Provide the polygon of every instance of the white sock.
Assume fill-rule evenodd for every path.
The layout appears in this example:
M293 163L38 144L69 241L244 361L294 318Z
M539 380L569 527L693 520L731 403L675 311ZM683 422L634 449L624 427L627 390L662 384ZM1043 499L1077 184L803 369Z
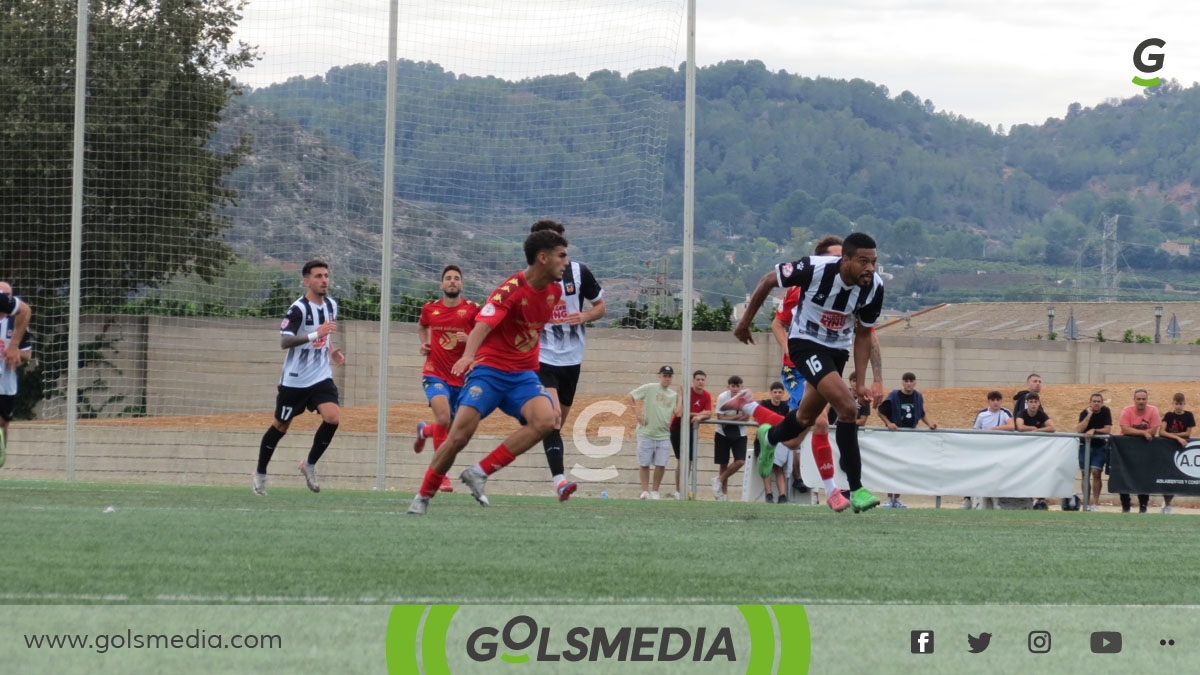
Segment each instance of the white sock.
M753 413L760 404L756 402L752 401L742 406L742 412L748 415L753 415Z
M556 474L552 480L555 486L556 486L566 481L565 475L561 474Z
M823 479L823 484L826 491L827 495L832 493L837 490L836 484L832 478L827 479Z

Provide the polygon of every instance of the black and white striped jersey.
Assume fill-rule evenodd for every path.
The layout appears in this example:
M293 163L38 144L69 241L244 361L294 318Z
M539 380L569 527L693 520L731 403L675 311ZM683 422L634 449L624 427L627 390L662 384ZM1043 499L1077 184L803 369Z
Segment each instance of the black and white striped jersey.
M285 359L280 384L288 387L305 388L332 377L332 372L329 354L329 336L288 349ZM312 303L306 296L302 296L291 304L281 326L281 335L298 335L312 333L327 320L335 320L337 315L337 302L327 296L323 303Z
M540 338L539 362L556 366L572 366L582 364L585 343L585 324L569 325L564 322L568 315L581 312L583 299L596 303L603 297L603 290L588 267L582 263L572 261L566 268L562 279L558 282L562 289L562 296L556 304L551 318L543 328Z
M799 287L803 289L789 329L789 339L796 338L807 340L834 349L849 351L853 342L856 318L864 327L872 327L880 316L884 295L882 279L876 272L868 289L855 284L847 285L840 275L842 258L838 256L807 256L796 261L782 263L776 266L777 283L783 287Z
M5 365L4 356L9 350L32 351L32 337L27 329L19 345L12 344L12 340L15 330L15 317L10 313L7 317L0 320L0 395L12 396L18 394L18 379L16 370L8 370ZM19 306L19 299L14 297L15 302L10 301L6 304L0 303L0 307L11 308L9 312L14 312Z

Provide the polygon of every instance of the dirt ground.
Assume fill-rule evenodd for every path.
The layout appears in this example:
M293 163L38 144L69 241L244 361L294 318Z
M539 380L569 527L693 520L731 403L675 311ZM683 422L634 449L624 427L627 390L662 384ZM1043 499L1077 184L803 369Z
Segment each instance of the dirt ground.
M1173 409L1172 395L1181 391L1187 396L1189 409L1194 410L1200 401L1200 382L1157 383L1124 383L1049 385L1042 390L1043 404L1060 431L1070 431L1093 391L1103 393L1115 419L1124 406L1132 404L1132 391L1144 387L1150 394L1150 403L1164 413ZM925 397L927 416L941 426L951 428L970 428L977 412L986 407L987 387L921 390ZM126 418L83 421L80 425L104 425L138 427L172 428L196 426L211 429L265 429L272 421L271 411L206 416ZM418 421L432 419L426 404L392 404L388 410L388 433L411 433ZM378 426L376 406L360 406L342 409L340 431L374 432ZM516 422L501 413L482 421L479 434L503 435L516 428ZM579 396L576 400L565 426L571 427L579 415L595 404L605 401L625 402L621 396ZM600 426L612 426L617 422L610 413L594 414L587 425L588 434L594 434ZM316 430L320 418L310 412L295 419L292 430ZM636 418L632 410L626 410L619 420L631 433L636 425ZM1011 409L1013 396L1019 389L1010 387L1000 389L1005 398L1005 407ZM703 437L712 436L712 425L705 425ZM869 425L880 425L879 418L873 415Z

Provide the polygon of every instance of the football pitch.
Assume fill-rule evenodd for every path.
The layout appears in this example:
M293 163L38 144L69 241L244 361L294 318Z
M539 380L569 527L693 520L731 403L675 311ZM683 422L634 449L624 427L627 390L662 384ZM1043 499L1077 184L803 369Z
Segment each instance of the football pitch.
M316 495L300 490L274 489L263 499L244 488L5 480L0 483L0 536L6 553L0 560L0 603L202 603L211 604L504 603L1105 604L1200 604L1194 584L1179 584L1180 566L1200 556L1200 543L1192 517L1134 514L921 510L835 514L825 507L731 503L576 499L562 505L551 498L497 496L483 509L468 494L438 495L426 517L406 516L410 494L328 490Z

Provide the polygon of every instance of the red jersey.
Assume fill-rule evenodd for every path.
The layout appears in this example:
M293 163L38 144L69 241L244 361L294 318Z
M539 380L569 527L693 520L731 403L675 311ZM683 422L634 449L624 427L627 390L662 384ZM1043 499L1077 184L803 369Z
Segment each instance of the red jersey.
M450 373L454 363L461 358L465 350L465 340L458 340L457 332L470 333L474 325L474 319L480 308L475 302L463 299L453 307L447 307L442 299L423 306L419 319L419 325L430 327L430 352L427 357L422 373L442 379L450 386L462 386L463 377L455 377Z
M488 301L476 314L476 321L485 323L493 329L485 338L476 355L476 363L510 372L538 370L540 335L544 325L551 319L554 309L562 294L562 285L555 281L539 291L528 285L523 271L509 277L489 295Z
M697 393L693 387L690 393L690 407L692 413L700 413L708 410L712 410L712 399L711 395L708 391L704 391ZM680 428L680 418L673 416L671 423L672 428Z
M788 288L782 305L776 316L785 327L790 326L794 313L804 289L798 286ZM783 365L789 367L795 367L785 347L783 355Z

